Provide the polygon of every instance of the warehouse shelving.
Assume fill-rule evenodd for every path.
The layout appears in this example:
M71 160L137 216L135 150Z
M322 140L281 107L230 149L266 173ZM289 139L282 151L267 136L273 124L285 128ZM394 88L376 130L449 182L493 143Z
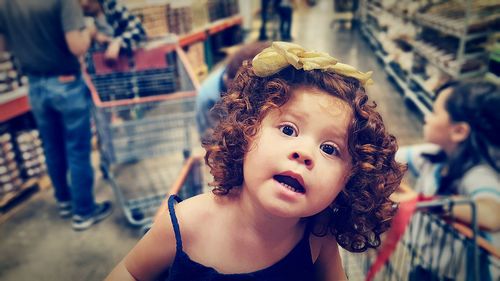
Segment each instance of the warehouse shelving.
M28 91L26 87L23 86L11 92L0 95L0 123L5 122L11 119L27 112L30 110L27 94Z
M413 57L420 57L428 64L432 65L450 79L461 80L485 75L488 67L486 62L487 54L486 50L479 48L468 50L469 44L485 41L490 34L489 25L500 17L500 13L493 13L489 15L479 15L479 11L490 5L488 1L478 1L466 0L460 1L464 12L461 17L459 13L453 13L454 18L436 13L436 10L445 14L451 9L436 9L431 12L421 12L425 10L430 11L421 7L420 11L413 15L401 12L391 7L384 7L384 1L364 0L360 5L363 24L360 29L361 33L371 46L377 59L384 67L385 72L397 85L402 91L405 97L413 102L421 114L427 114L431 109L435 94L426 88L424 73L419 73L413 68L403 76L398 75L390 65L393 61L393 57L384 48L385 41L380 41L380 32L385 32L388 27L380 24L381 16L388 14L405 23L413 24L417 31L416 37L404 39L406 43L410 46ZM428 30L454 39L456 43L456 49L446 51L436 45L442 42L426 41L423 35ZM445 1L435 5L447 5L446 2L454 3L458 1Z
M218 20L207 25L201 28L199 28L185 35L179 36L179 44L183 47L190 45L194 43L204 41L210 36L223 31L231 27L236 26L242 24L243 20L242 16L238 14L227 18Z

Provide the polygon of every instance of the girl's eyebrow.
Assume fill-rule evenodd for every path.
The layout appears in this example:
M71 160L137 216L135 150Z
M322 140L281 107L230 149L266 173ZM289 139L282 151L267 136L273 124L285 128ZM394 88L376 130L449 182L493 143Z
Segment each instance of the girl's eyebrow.
M329 129L327 133L328 136L333 136L332 139L340 146L342 150L345 150L346 148L346 139L347 131L343 133L339 134L338 132L342 130L336 130L334 131Z
M334 140L341 148L343 150L347 149L346 148L346 143L347 129L342 133L338 133L343 130L342 129L334 128L330 128L334 126L332 122L332 126L328 128L324 131L323 135L330 139ZM295 110L286 110L280 114L280 117L283 118L290 117L296 120L300 121L304 121L311 114L307 112L298 112Z
M295 110L291 110L289 109L279 115L282 117L289 117L289 116L298 120L301 121L305 120L309 115L307 112L296 112Z

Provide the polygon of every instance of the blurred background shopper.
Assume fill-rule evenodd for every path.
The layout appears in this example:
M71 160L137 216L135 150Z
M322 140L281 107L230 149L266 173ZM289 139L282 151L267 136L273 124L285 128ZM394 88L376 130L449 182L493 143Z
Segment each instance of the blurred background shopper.
M63 217L72 216L72 225L75 230L83 230L110 215L112 211L111 202L96 203L93 195L94 175L91 161L90 94L82 76L79 57L86 52L95 33L95 26L86 26L81 8L75 0L50 0L46 1L30 0L9 0L0 2L0 32L5 38L6 46L18 60L24 73L29 77L29 98L32 112L35 118L43 143L47 166L59 209L59 214Z
M93 17L97 31L94 39L99 43L107 45L104 55L107 60L112 61L116 60L121 52L129 54L137 47L140 42L146 40L146 33L139 18L129 12L127 8L119 3L115 0L79 0L80 3L86 16Z

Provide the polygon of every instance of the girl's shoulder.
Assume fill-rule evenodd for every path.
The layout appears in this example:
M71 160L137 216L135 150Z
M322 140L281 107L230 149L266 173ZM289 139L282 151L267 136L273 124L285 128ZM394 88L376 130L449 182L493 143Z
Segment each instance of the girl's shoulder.
M220 198L212 193L208 192L206 193L200 194L187 199L175 204L174 208L176 217L180 228L183 240L197 239L208 230L215 225L222 213L225 212L224 203L225 198Z
M213 213L215 207L213 201L213 194L209 193L203 193L184 200L174 205L175 215L183 228L187 228L191 225L198 225L204 221L209 220Z
M311 253L313 261L316 262L321 253L329 252L329 253L338 251L338 244L334 235L333 235L328 232L324 235L315 235L314 233L325 233L324 225L326 225L330 219L328 212L322 212L317 215L314 221L310 222L309 228L309 240L311 249Z
M498 183L500 183L500 174L491 166L487 164L478 164L469 169L466 173L465 176L471 175L471 176L475 175L478 176L480 175L489 178L494 181Z
M317 236L312 233L309 237L309 239L311 250L311 254L313 262L317 268L328 276L332 277L332 280L347 280L342 267L342 262L339 250L339 246L336 239L333 235L329 234L322 236Z
M481 164L473 167L466 172L463 177L460 183L458 192L461 194L468 195L476 199L480 197L493 198L500 201L500 176L498 172L494 170L491 166L485 164Z

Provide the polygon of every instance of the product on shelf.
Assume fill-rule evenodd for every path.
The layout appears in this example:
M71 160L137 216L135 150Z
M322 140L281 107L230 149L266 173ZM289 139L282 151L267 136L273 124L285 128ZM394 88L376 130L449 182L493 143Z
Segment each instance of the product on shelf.
M180 35L187 34L193 30L193 19L191 7L187 2L183 4L168 4L166 8L166 14L167 18L168 28L171 32Z
M192 21L193 29L195 30L201 28L205 26L209 23L209 15L207 7L207 0L199 0L197 1L193 1L191 5L192 17Z
M484 58L481 56L466 58L460 61L454 54L445 49L440 49L439 47L432 45L427 41L415 41L413 44L416 52L420 55L424 57L432 63L440 67L442 70L455 77L458 77L464 74L481 72L485 67L484 62Z
M417 20L422 24L435 28L447 33L452 34L458 37L470 33L488 32L489 26L500 18L500 6L498 5L498 1L482 0L472 1L473 0L463 1L447 1L433 5L416 15ZM468 3L470 3L470 7L468 7Z
M26 84L26 77L22 76L16 68L14 61L14 57L10 53L6 52L0 52L0 95L9 93L19 88L21 85Z
M149 37L159 37L164 35L169 32L168 28L167 19L167 5L163 4L164 5L153 5L151 6L130 8L130 12L139 17L146 32Z
M34 129L30 130L25 130L17 132L16 140L19 153L19 158L21 169L22 167L23 178L27 180L34 177L38 177L45 173L46 169L45 162L45 157L43 151L42 144L40 139L38 130Z
M0 133L0 195L15 191L21 187L22 181L20 177L20 173L19 168L16 161L15 153L12 142L12 138L10 133L4 132L6 133Z
M208 0L207 3L207 7L209 14L209 18L210 22L216 21L216 20L232 16L238 14L239 12L238 0Z

